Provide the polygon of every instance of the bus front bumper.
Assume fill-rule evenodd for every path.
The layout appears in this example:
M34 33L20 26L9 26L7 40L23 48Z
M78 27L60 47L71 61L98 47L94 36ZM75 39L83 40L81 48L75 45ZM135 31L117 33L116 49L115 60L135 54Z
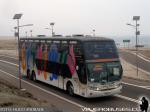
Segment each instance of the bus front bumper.
M90 98L97 97L110 96L112 95L121 93L122 86L121 85L118 87L113 89L107 90L101 90L103 91L99 90L99 91L87 89L87 93L85 97Z

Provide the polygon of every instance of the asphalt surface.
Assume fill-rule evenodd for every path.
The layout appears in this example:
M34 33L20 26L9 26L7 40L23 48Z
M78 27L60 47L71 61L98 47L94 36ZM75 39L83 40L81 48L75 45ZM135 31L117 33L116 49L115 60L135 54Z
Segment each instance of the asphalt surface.
M136 60L136 55L135 55L130 52L128 52L124 50L123 51L121 50L119 51L120 57L121 57L128 62L131 63L131 64L136 66L137 65ZM139 68L140 68L148 72L150 72L150 62L146 61L139 57L137 59Z
M36 98L40 99L45 100L47 101L49 105L54 105L65 112L82 112L81 106L87 107L92 109L93 108L101 108L101 107L105 108L109 107L109 108L113 107L114 108L139 108L139 104L135 103L136 102L129 100L132 99L139 100L140 97L145 96L150 100L150 89L146 89L129 85L125 84L123 84L123 86L122 93L119 95L126 97L127 97L127 99L121 98L117 96L113 96L97 98L88 99L80 97L81 96L73 96L75 97L70 96L64 91L49 85L45 84L41 82L35 82L28 80L24 80L28 82L29 83L24 83L26 82L22 81L22 87L26 89L33 94ZM8 75L8 73L13 75L13 76L18 77L17 75L18 73L17 68L18 70L17 66L7 63L0 61L0 78L2 78L12 83L13 85L18 86L19 84L19 80L15 78ZM15 59L2 56L0 56L0 60L9 61L9 62L17 64L17 60ZM123 78L123 81L127 83L137 84L138 81L137 81L133 79ZM140 84L145 86L150 86L149 82L144 82L140 81ZM63 99L60 98L50 94L48 93L50 92L63 98ZM7 73L1 72L3 71L7 72ZM42 88L42 90L40 89L38 88ZM72 102L74 103L70 103L70 101ZM31 86L34 85L36 86Z

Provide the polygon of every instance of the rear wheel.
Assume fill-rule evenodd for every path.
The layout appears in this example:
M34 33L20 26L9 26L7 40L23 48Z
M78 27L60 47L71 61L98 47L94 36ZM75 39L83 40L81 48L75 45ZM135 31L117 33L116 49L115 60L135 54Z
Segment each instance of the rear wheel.
M74 89L72 84L70 83L68 83L67 86L67 91L69 94L69 95L73 96L74 94Z
M36 81L36 75L34 71L32 71L31 80Z
M30 69L27 69L27 79L30 79Z

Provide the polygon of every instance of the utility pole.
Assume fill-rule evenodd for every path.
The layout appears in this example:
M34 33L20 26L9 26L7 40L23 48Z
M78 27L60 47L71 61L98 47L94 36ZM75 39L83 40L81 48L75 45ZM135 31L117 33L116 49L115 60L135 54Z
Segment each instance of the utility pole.
M19 88L22 89L21 86L21 72L20 59L20 46L19 39L20 41L19 34L19 19L21 18L22 14L15 14L13 18L14 19L18 20L17 21L17 28L18 32L17 30L18 43L18 58L19 72Z
M135 36L136 34L136 47L135 45L136 49L136 58L137 72L137 77L138 75L138 65L139 67L138 62L138 35L140 35L140 31L138 31L138 28L139 24L137 24L137 22L140 18L140 16L133 16L133 19L136 23L135 27L136 25L135 30L136 28Z
M15 14L13 18L13 19L17 20L17 27L13 27L18 30L17 31L15 34L18 38L18 60L19 70L18 68L19 72L18 70L19 80L19 87L21 90L25 90L26 89L22 89L21 80L22 76L21 75L21 71L20 58L20 41L19 32L19 28L22 27L29 26L33 26L33 24L29 24L23 25L20 26L19 23L20 18L21 20L22 14Z
M53 28L55 23L53 22L50 23L50 24L52 32L52 38L54 35L54 29Z
M135 25L129 24L130 23L126 24L135 28L136 42L135 46L136 50L136 64L137 68L136 73L137 71L137 77L138 75L138 65L139 67L138 62L138 45L139 47L138 39L138 35L140 35L140 31L138 30L139 24L136 22L140 20L140 16L133 16L133 21L135 21Z

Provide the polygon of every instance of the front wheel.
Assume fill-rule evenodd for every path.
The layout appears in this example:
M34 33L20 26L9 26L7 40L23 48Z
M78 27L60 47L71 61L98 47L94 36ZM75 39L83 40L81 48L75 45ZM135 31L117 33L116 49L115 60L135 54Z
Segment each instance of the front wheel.
M74 89L72 84L68 84L67 89L67 90L69 94L69 95L73 96L74 94Z

